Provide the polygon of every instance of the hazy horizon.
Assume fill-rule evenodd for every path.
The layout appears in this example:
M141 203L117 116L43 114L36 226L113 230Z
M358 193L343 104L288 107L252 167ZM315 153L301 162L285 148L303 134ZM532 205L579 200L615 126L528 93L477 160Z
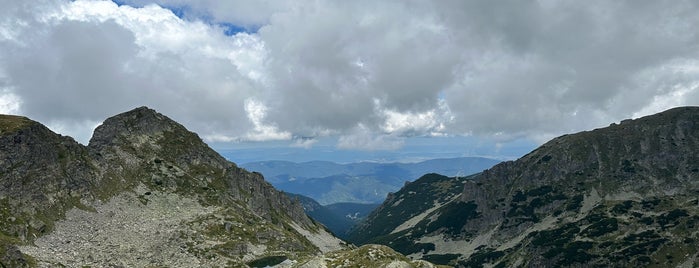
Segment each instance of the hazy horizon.
M229 160L239 164L262 161L273 161L277 160L294 162L325 161L343 164L361 162L397 162L408 163L436 159L466 157L481 157L499 160L513 160L520 157L534 149L538 144L525 140L517 140L504 143L487 143L471 137L451 137L438 139L422 138L413 138L400 149L392 150L349 150L337 148L332 140L322 141L312 147L307 148L291 146L283 142L271 142L228 144L210 144L214 149Z

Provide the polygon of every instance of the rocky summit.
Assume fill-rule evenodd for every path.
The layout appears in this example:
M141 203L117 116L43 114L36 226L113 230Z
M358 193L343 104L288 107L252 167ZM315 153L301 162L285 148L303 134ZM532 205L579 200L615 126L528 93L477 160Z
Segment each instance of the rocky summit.
M499 164L490 169L466 179L429 175L409 184L391 196L361 225L350 234L350 240L359 243L378 243L386 245L410 257L458 267L697 267L699 263L699 152L699 107L682 107L634 120L626 120L608 127L555 138L520 159Z
M0 261L3 267L253 267L279 264L283 267L299 266L328 252L339 250L352 251L345 244L306 216L301 205L275 189L259 174L246 171L227 161L207 146L199 137L171 119L148 108L141 107L105 120L96 130L87 147L67 137L56 134L37 122L18 116L0 116Z

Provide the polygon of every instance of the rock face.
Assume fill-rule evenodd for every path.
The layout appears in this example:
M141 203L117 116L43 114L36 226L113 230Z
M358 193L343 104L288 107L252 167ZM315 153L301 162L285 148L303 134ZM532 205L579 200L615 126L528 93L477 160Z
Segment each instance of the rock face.
M0 182L0 199L9 201L9 213L15 215L50 213L46 208L56 205L67 199L78 198L89 193L92 188L91 180L96 174L92 168L93 162L90 157L88 150L76 142L72 138L61 136L52 132L43 125L23 117L9 116L2 116L0 120ZM32 234L40 230L23 230ZM8 228L1 231L12 233ZM43 215L53 219L52 215Z
M165 116L144 106L110 118L97 128L88 146L80 145L71 138L58 135L38 123L22 117L0 115L0 263L4 267L38 266L43 267L121 266L128 267L161 266L240 266L273 256L299 262L329 251L345 248L343 243L307 217L301 206L273 188L260 174L248 172L227 161L211 149L195 134Z
M94 162L90 157L89 151L71 138L61 136L52 132L41 124L23 117L13 116L0 116L0 256L0 261L10 267L27 265L30 261L14 245L24 242L51 231L53 227L53 222L62 217L66 210L77 205L81 198L91 198L94 187L92 180L97 174L93 168Z
M464 182L457 195L447 199L441 194L431 195L435 206L421 207L389 225L375 230L376 219L398 216L390 211L408 210L396 196L408 195L405 188L391 197L371 216L363 229L357 229L354 235L358 242L376 242L388 245L402 253L432 261L462 267L482 266L521 267L663 266L694 267L698 265L699 234L696 227L699 222L699 121L699 107L682 107L634 120L626 120L605 128L558 137L516 161L502 163ZM458 180L446 178L421 187L435 187L430 185Z

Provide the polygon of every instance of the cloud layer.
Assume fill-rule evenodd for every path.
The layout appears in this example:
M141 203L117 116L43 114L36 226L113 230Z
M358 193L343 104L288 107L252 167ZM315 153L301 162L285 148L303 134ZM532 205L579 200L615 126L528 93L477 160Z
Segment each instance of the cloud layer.
M92 128L107 116L146 104L175 118L210 141L234 141L295 140L295 146L312 146L314 137L339 136L338 148L355 149L394 149L402 146L404 136L483 135L509 139L525 137L542 140L558 134L602 126L624 118L641 116L679 105L699 105L699 30L699 9L694 1L510 1L499 2L449 1L247 1L126 0L119 5L109 1L0 1L4 8L0 13L0 112L25 114L86 142ZM230 36L224 34L231 24L249 30Z

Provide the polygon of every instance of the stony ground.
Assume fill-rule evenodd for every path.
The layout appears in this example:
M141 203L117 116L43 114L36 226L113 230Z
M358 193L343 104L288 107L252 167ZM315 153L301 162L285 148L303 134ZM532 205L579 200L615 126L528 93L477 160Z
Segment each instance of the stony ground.
M297 267L305 268L334 267L332 268L351 267L376 267L399 268L439 268L448 266L438 266L428 262L420 260L411 260L388 247L381 245L374 245L370 244L356 248L330 252L323 255L304 262L298 263Z
M291 226L293 228L307 239L317 247L323 253L340 250L346 247L346 243L326 231L321 229L314 233L309 232L311 231L306 230L294 223L292 223Z
M141 187L134 192L127 192L115 197L104 203L98 202L89 205L96 211L73 209L67 212L65 219L56 223L54 232L36 239L35 246L23 246L20 251L35 257L39 262L40 267L54 267L59 264L71 267L93 266L98 267L147 267L151 266L198 267L202 265L201 260L187 251L186 240L181 234L190 230L183 230L184 223L192 220L199 216L214 212L214 207L203 207L195 200L173 194L153 192Z
M172 193L153 191L142 185L131 192L125 192L112 198L106 202L83 203L84 209L73 208L67 212L64 219L56 222L53 232L35 239L34 245L20 247L21 252L35 257L40 267L230 267L231 265L245 267L244 263L266 255L269 250L265 244L245 244L238 259L233 259L217 254L210 254L206 252L216 252L215 248L223 246L226 241L205 232L215 221L225 218L226 209L218 207L204 207L196 200ZM345 243L323 230L312 232L292 223L291 227L304 236L323 253L339 250L346 248ZM233 240L240 240L239 234L249 235L264 226L240 225L239 221L228 222L231 232L226 234ZM301 264L296 260L287 260L275 267L295 267ZM288 254L272 250L282 255Z

